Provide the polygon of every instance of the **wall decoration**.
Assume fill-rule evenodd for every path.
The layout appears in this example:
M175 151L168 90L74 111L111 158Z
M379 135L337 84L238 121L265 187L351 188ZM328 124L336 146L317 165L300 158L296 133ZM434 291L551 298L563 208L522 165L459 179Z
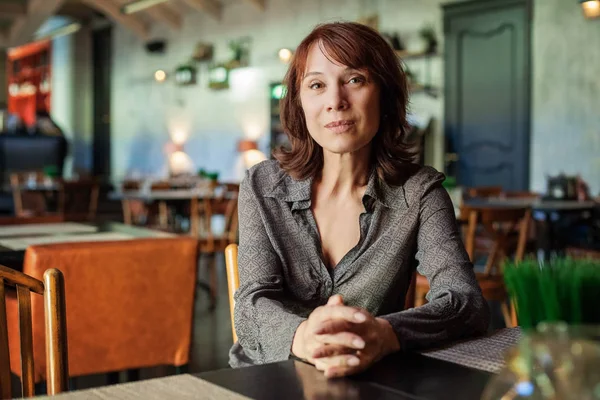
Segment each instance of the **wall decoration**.
M243 37L238 39L230 41L229 46L231 53L230 60L226 64L226 68L231 69L245 67L249 65L251 38L249 37Z
M184 64L176 68L175 74L175 82L179 85L183 86L192 85L196 84L197 80L197 70L195 66L191 64Z
M209 68L209 88L217 90L229 88L229 69L223 64L215 64Z
M424 40L426 45L425 52L428 54L433 54L437 52L438 45L438 41L436 33L434 27L431 25L425 25L419 32L420 37Z
M359 18L358 18L357 22L364 25L368 26L375 30L379 30L379 17L376 13L372 15L363 16Z
M192 58L194 61L199 62L212 61L214 52L214 48L213 44L200 42L196 46Z

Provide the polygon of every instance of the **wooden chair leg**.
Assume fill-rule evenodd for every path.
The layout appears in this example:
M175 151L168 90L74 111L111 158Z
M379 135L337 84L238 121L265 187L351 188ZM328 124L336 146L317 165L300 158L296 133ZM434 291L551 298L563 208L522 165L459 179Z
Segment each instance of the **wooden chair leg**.
M516 311L515 304L512 300L510 303L511 309L511 321L512 327L514 327L518 326L517 314Z
M210 253L208 262L209 261L208 265L210 278L210 291L211 309L214 309L216 305L218 280L217 282L216 259L216 253Z
M510 327L511 328L515 326L513 323L513 318L511 314L511 311L505 300L501 304L501 310L505 323L506 327Z
M164 229L167 228L168 224L168 210L167 203L164 201L160 201L159 204L159 223L160 227Z
M123 199L122 202L122 208L123 212L124 224L129 225L133 224L132 223L132 217L130 204L128 199Z

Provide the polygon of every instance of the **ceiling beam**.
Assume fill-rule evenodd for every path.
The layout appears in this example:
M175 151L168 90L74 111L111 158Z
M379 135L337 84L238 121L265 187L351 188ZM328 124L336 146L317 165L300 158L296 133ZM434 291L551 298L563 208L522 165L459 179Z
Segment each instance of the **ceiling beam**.
M61 7L65 0L29 0L27 14L19 17L14 20L10 28L8 39L10 46L14 46L23 44L31 40L34 34L45 21L50 17L55 14L57 10Z
M119 24L122 25L131 31L142 40L147 40L149 36L149 28L138 18L132 15L126 15L121 13L121 7L114 0L83 0L84 3L100 12L104 14L110 19Z
M8 47L8 31L6 31L2 30L1 32L0 30L0 49L4 49L4 48Z
M0 17L5 18L9 18L21 16L25 16L27 13L27 4L11 3L0 3Z
M182 26L182 19L181 15L177 12L168 7L163 4L159 4L145 10L146 13L155 20L175 30L180 30Z
M266 7L266 0L245 0L249 3L250 3L255 6L261 11L265 11Z
M222 15L222 11L223 7L217 0L183 0L186 4L200 11L204 12L208 14L216 20L220 20Z

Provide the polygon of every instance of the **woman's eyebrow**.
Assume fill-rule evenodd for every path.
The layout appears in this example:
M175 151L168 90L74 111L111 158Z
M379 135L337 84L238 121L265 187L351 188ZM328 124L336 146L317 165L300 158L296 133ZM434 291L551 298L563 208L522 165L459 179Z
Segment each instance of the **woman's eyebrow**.
M316 71L311 71L313 72L309 72L304 75L303 80L304 80L309 77L312 76L322 75L324 73Z

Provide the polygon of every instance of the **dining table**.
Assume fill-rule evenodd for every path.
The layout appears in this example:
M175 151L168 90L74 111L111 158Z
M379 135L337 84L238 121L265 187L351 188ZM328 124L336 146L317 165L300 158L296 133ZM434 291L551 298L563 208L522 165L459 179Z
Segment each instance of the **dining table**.
M535 198L515 198L491 197L489 198L479 198L465 199L463 205L471 209L492 210L497 209L501 210L505 209L526 208L531 209L535 220L544 221L546 226L543 232L537 236L537 243L540 260L551 258L552 254L558 252L562 251L560 243L556 243L560 228L558 221L565 218L567 215L582 214L590 214L595 210L600 210L600 203L592 200L582 201Z
M26 248L32 245L39 245L57 243L126 240L145 238L153 238L176 237L175 234L139 227L132 226L116 222L90 223L60 222L58 223L47 223L0 226L0 264L18 271L22 271Z
M124 221L130 225L132 217L128 202L135 201L140 201L147 204L158 202L166 205L166 202L184 202L189 204L190 216L189 214L190 230L190 235L196 237L200 234L200 230L199 217L200 217L199 206L203 200L214 198L230 199L238 193L224 192L203 188L185 188L183 189L162 189L150 190L146 189L134 190L116 190L108 194L109 199L123 202Z
M123 400L144 399L148 400L161 399L276 399L297 400L336 399L389 399L436 400L459 399L464 400L479 399L492 378L505 367L504 356L506 350L516 345L521 337L520 328L509 328L497 331L483 337L459 341L444 347L418 352L399 352L382 359L365 372L355 376L328 379L312 365L296 359L235 369L224 369L196 374L184 374L65 393L51 398L56 400L85 399L118 399Z

